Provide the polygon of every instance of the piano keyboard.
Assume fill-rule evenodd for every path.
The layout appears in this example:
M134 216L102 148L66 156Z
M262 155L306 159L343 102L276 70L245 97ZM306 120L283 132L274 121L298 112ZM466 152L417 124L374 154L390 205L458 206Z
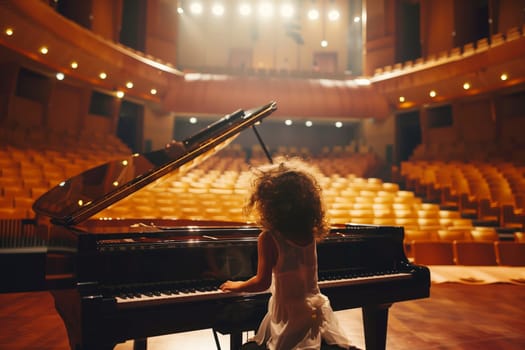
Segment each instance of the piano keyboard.
M225 292L219 289L202 291L198 290L191 290L172 292L166 292L132 293L116 297L116 303L121 307L135 307L142 306L165 303L166 301L173 302L188 302L202 300L226 298L264 294L268 294L268 291L256 293L243 293ZM376 275L369 276L335 279L325 280L319 281L318 284L321 289L368 283L377 283L396 280L409 279L413 276L409 273L394 273L390 274Z

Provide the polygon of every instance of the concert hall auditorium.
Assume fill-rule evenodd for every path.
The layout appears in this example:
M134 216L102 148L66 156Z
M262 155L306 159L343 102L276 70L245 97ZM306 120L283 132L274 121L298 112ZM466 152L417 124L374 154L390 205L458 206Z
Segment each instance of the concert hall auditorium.
M355 350L523 350L525 341L525 0L0 0L0 349L83 350L247 349L267 311L272 289L251 293L223 291L221 287L226 280L243 281L258 273L258 239L265 234L256 215L245 210L257 168L298 157L311 166L318 180L330 232L315 244L318 291L327 297L338 322ZM317 320L319 310L311 306L307 319ZM319 349L336 349L323 341ZM319 320L321 333L326 318Z

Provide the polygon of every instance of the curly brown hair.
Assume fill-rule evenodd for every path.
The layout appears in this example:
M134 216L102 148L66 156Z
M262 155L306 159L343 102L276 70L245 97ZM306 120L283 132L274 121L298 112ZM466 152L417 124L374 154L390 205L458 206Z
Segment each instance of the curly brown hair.
M328 231L328 225L325 215L324 204L322 198L322 190L316 178L315 170L304 161L298 158L280 160L274 164L253 170L255 176L252 183L252 192L248 202L245 207L246 213L255 212L259 222L265 229L281 233L284 237L293 241L301 241L315 239L320 241Z

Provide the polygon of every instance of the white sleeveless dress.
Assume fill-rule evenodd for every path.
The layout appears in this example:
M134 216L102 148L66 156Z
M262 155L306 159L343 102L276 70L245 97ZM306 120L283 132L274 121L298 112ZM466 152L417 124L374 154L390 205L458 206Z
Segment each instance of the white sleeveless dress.
M342 330L326 296L321 294L317 283L317 255L315 241L305 246L300 246L283 238L278 234L271 233L277 247L278 255L276 265L273 270L271 290L271 295L268 306L268 312L262 321L254 339L260 345L266 344L268 350L281 350L304 349L313 350L320 348L322 338L327 343L346 348L350 347L350 342Z

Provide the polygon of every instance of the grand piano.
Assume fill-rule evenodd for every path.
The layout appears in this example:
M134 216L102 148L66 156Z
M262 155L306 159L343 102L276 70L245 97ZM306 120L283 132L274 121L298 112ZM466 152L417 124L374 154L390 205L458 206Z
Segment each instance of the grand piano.
M157 219L93 219L94 215L174 171L182 171L216 152L242 131L251 127L262 143L256 124L276 110L276 102L271 102L256 108L234 111L185 140L164 149L104 164L64 181L40 197L32 206L38 217L37 234L48 237L46 269L46 282L52 292L57 310L64 322L72 349L111 349L119 343L134 339L134 349L146 349L148 337L193 330L208 329L230 335L230 349L238 349L242 342L242 332L256 329L266 310L269 293L242 294L220 291L219 284L228 279L245 279L256 273L258 226L243 224ZM350 224L332 228L327 237L318 246L319 283L323 293L329 297L334 310L362 307L366 346L370 350L385 348L389 306L396 302L428 297L430 286L429 269L411 264L403 253L403 227L356 225ZM271 158L265 146L261 143L270 162Z

